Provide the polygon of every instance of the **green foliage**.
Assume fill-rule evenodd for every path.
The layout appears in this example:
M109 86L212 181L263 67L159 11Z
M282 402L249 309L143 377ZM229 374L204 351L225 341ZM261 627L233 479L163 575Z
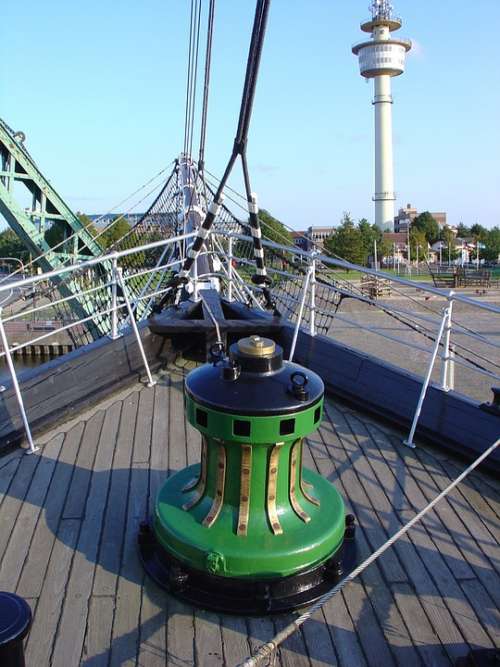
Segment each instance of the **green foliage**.
M365 264L367 255L366 237L364 237L360 227L356 227L349 213L344 213L341 223L334 233L325 242L326 249L333 254L349 262L357 264ZM363 226L366 234L366 229L364 225Z
M427 257L428 251L428 242L426 237L425 232L415 227L410 227L410 233L409 231L410 241L410 247L411 259L416 260L418 254L419 261L423 261ZM417 252L417 246L418 248L418 253Z
M104 232L99 237L99 241L102 247L106 249L111 247L115 243L123 238L131 229L131 225L121 216L117 216L108 226Z
M446 244L446 249L443 249L443 256L445 256L448 261L452 261L458 258L460 253L455 249L455 235L452 231L448 226L444 226L441 232L441 237L442 241Z
M264 238L273 242L284 245L293 245L293 238L291 234L279 220L275 218L265 209L261 209L259 212L259 218L262 224L262 234Z
M485 242L485 248L481 251L480 249L480 257L482 255L486 260L491 261L498 261L500 254L500 227L494 226L488 233L487 238Z
M61 251L65 248L60 245L65 239L73 235L72 231L65 222L57 221L45 230L45 239L51 248L57 247L57 251ZM87 215L81 213L77 213L77 216L82 224L93 237L97 234L97 230L91 220ZM68 244L68 250L70 253L73 249L73 243Z
M457 235L460 239L461 238L467 237L471 235L470 230L470 228L465 225L461 222L460 222L457 227Z
M416 217L411 224L411 228L415 228L424 233L427 241L432 244L438 240L440 235L440 230L438 224L430 212L426 211Z
M485 227L477 223L472 225L470 229L470 235L474 237L476 240L485 241L487 240L489 232Z
M0 232L0 257L17 258L24 262L27 262L29 258L29 252L21 241L10 228Z

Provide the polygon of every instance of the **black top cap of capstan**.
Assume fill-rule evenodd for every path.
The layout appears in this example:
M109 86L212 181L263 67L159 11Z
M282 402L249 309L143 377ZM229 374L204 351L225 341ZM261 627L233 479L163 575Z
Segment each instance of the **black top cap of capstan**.
M323 382L317 374L297 364L283 360L283 349L272 340L254 336L239 341L231 346L229 352L229 359L222 359L212 364L206 364L190 372L186 378L185 387L187 394L198 403L213 409L234 414L257 416L267 416L297 412L307 409L322 399L324 392Z

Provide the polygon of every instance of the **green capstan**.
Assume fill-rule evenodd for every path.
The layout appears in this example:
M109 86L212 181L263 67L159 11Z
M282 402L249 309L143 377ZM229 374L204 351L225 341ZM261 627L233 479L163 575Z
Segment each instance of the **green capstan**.
M195 589L206 576L211 587L216 581L238 582L241 587L250 584L267 587L264 597L282 596L281 607L292 608L317 597L325 582L341 572L341 555L346 527L344 503L334 486L318 474L304 467L302 462L304 439L319 427L322 417L324 388L321 379L315 374L295 364L283 361L282 349L270 340L253 336L231 346L229 359L219 359L194 370L186 377L185 404L187 420L201 433L201 461L176 473L165 483L157 498L152 526L155 541L161 553L175 564L175 582L169 584L177 593L189 587L189 578L196 580ZM184 596L205 606L233 610L229 604L213 604L204 589L203 594ZM293 589L292 602L288 590L275 592L278 581L289 581Z

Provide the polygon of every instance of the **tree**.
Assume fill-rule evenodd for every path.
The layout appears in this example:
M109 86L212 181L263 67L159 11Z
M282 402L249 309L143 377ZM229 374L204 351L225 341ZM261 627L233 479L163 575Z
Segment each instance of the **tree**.
M500 254L500 227L496 226L489 230L485 243L485 247L482 252L484 258L489 261L498 261Z
M430 212L426 211L417 216L411 223L411 227L423 232L424 232L426 239L431 244L438 240L440 235L439 225Z
M474 237L477 240L486 241L488 234L488 230L483 226L477 223L472 225L470 229L470 235Z
M465 225L461 222L460 222L457 227L457 237L462 238L470 236L470 228Z
M345 212L340 224L335 233L326 239L325 244L326 249L333 254L338 256L347 261L356 264L364 264L368 255L362 233L359 227L355 226L350 214Z
M100 235L98 240L105 250L110 247L115 243L123 238L130 230L131 226L123 216L116 216L114 220L108 225L104 232Z
M29 258L29 252L17 235L10 228L0 232L0 256L8 258L17 258L24 262L27 262Z
M425 232L415 227L411 227L409 232L410 242L410 247L411 257L416 260L418 254L419 262L425 259L427 255L428 243ZM418 252L416 251L418 246Z
M293 245L293 237L282 222L275 218L265 209L261 209L259 212L259 218L262 224L262 234L264 238L273 242L284 245Z
M65 222L59 221L55 221L45 230L45 239L51 248L55 248L57 245L57 250L63 250L63 247L59 245L67 238L73 235L71 228ZM82 224L93 237L97 234L97 230L89 217L85 214L81 213L77 213L77 216Z
M445 224L441 232L441 238L446 245L446 256L450 261L457 259L459 254L455 248L455 236L452 230Z

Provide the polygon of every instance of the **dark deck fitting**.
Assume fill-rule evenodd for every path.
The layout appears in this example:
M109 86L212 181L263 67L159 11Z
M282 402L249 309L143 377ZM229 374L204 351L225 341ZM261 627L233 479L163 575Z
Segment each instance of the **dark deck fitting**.
M21 598L14 594L6 592L0 592L0 663L1 667L25 667L23 640L27 635L31 626L32 620L32 614L29 605Z
M259 582L230 579L201 572L185 566L170 555L159 545L149 523L142 523L139 535L139 547L141 559L147 572L159 586L186 602L205 609L239 615L260 615L277 614L303 607L314 602L326 593L353 570L356 564L356 550L354 538L354 517L350 514L346 518L346 536L342 546L326 563L296 575L271 579Z

